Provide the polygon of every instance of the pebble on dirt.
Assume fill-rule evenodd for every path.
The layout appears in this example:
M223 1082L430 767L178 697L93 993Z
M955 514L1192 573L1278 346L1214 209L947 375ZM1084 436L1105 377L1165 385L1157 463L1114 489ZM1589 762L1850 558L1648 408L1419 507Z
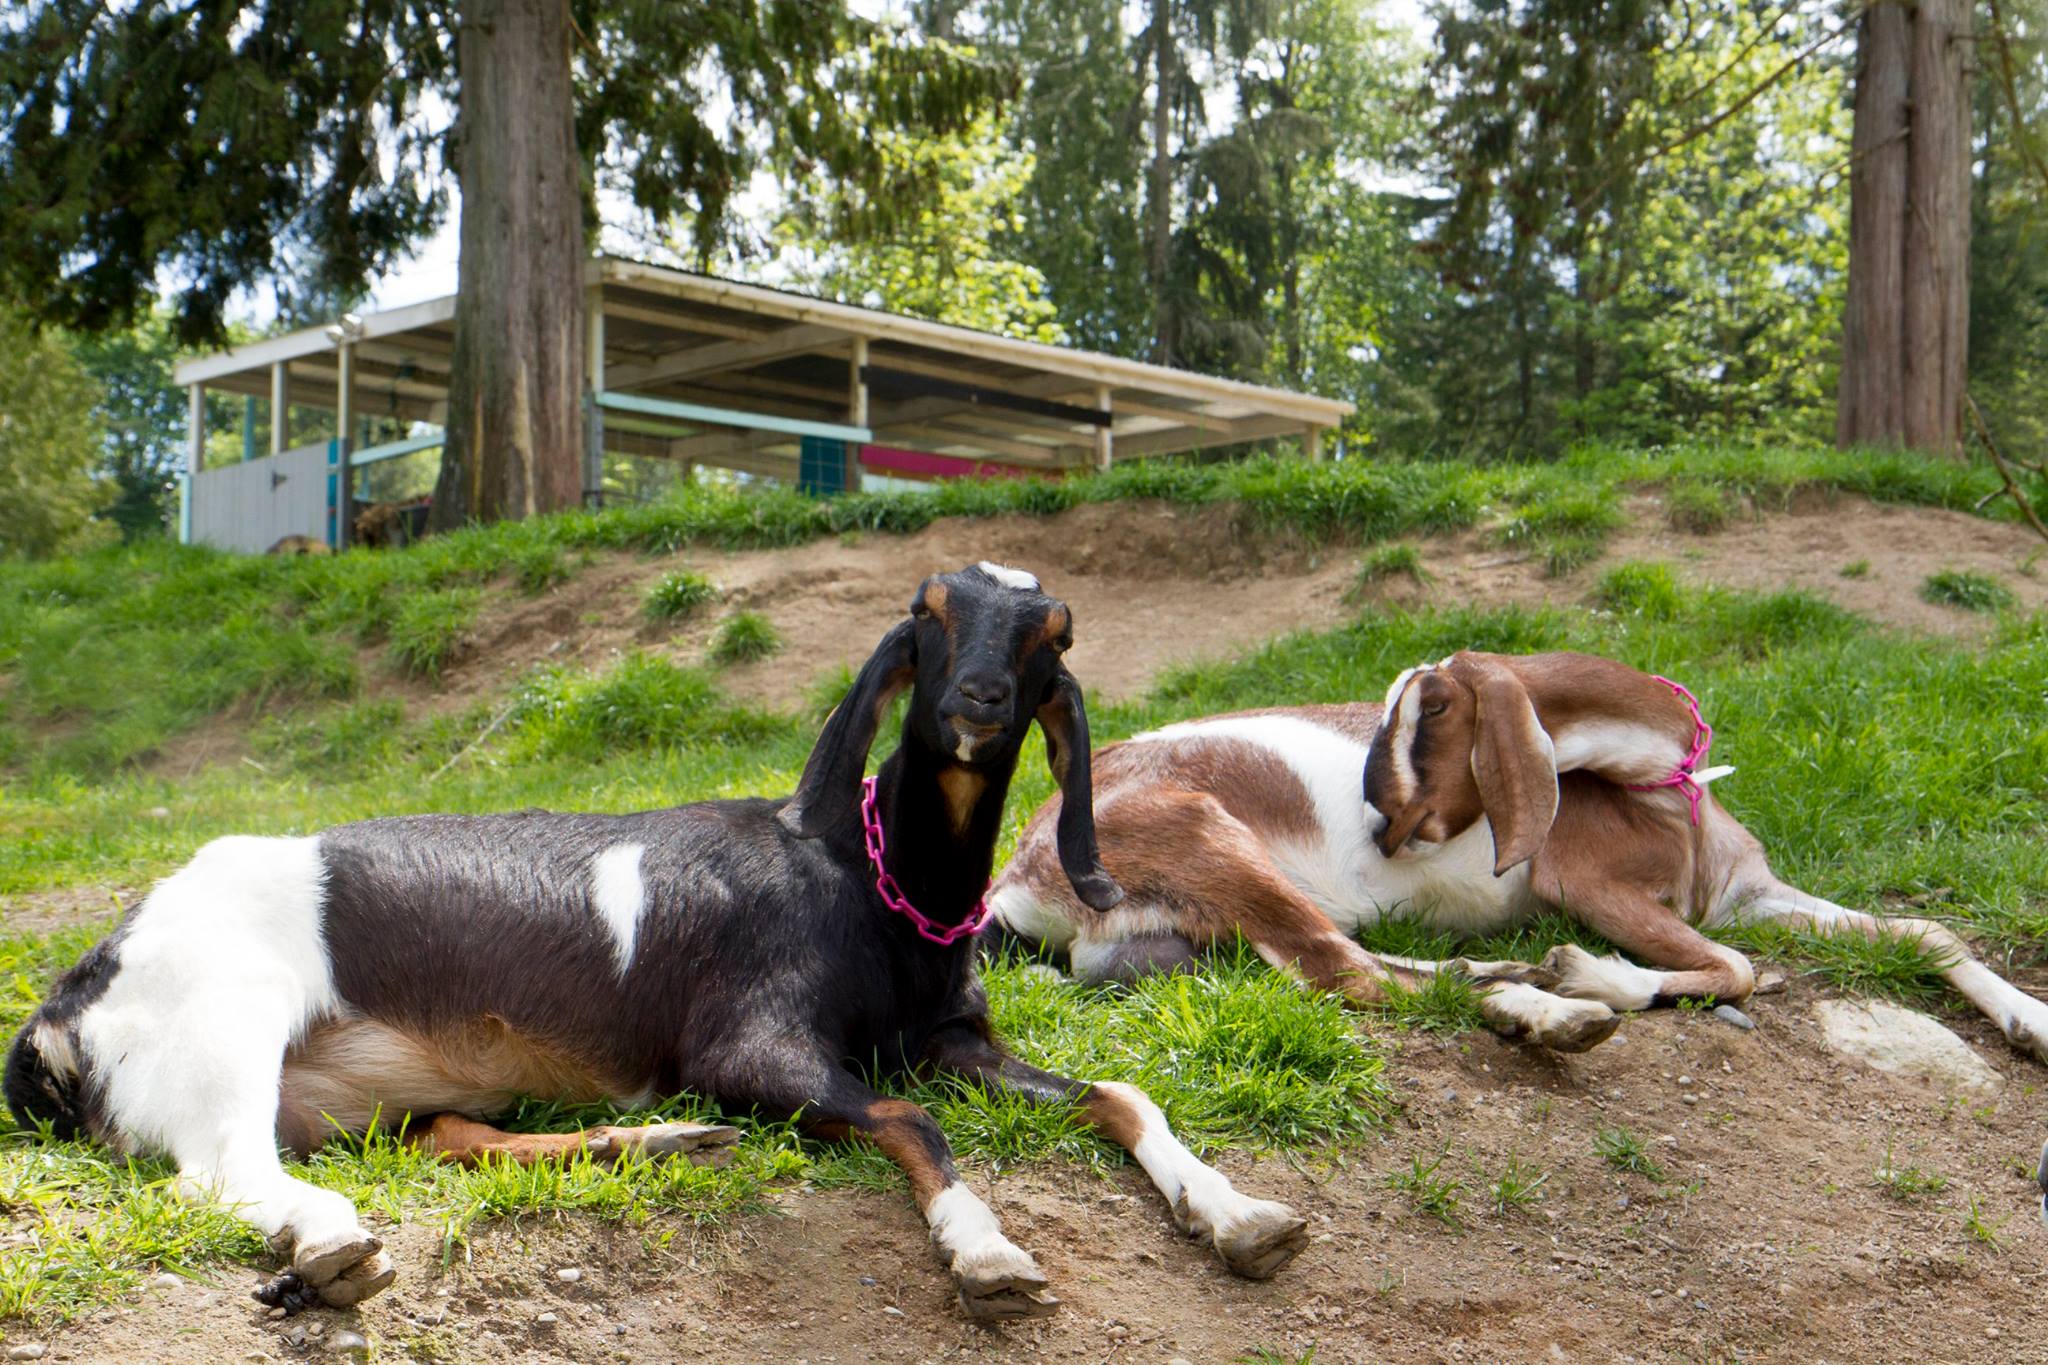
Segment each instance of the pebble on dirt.
M42 1359L48 1348L42 1343L31 1343L10 1347L7 1352L7 1360L12 1361L25 1361Z
M565 1283L577 1283L583 1278L583 1273L580 1269L572 1267L566 1267L556 1271L557 1279Z
M359 1355L367 1355L371 1345L366 1337L356 1331L343 1331L335 1334L326 1344L332 1352Z

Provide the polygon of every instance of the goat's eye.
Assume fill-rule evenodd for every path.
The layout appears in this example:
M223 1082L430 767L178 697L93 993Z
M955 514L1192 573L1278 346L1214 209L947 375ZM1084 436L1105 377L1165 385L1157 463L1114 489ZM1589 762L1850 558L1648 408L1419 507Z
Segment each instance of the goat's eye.
M932 612L921 603L913 608L912 614L915 619L922 621L932 619Z
M1433 717L1443 714L1448 708L1448 703L1443 701L1437 701L1423 705L1422 714L1426 717Z
M1071 634L1065 634L1052 641L1053 647L1056 653L1063 654L1070 650L1073 641Z

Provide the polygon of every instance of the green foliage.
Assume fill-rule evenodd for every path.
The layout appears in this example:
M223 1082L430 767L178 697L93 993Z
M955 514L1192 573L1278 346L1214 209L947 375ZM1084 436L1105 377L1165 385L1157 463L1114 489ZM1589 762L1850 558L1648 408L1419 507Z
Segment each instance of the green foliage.
M716 664L727 665L766 658L781 649L783 639L766 616L750 611L740 611L723 621L715 633L709 655Z
M91 472L98 459L101 429L93 408L99 393L53 334L37 335L22 318L0 308L0 555L46 555L62 548L75 548L89 533L90 520L106 498Z
M1624 1126L1603 1127L1597 1129L1593 1145L1595 1153L1617 1171L1640 1175L1654 1183L1662 1183L1665 1177L1662 1167L1650 1156L1645 1141Z
M1684 593L1669 567L1661 564L1628 563L1611 569L1602 578L1594 597L1604 606L1614 611L1636 613L1658 620L1671 620L1679 614L1684 604Z
M1599 557L1607 538L1624 520L1611 495L1603 490L1569 489L1541 494L1521 507L1494 530L1501 544L1530 551L1542 560L1547 576L1559 577Z
M1418 585L1427 584L1433 577L1424 566L1418 548L1409 544L1394 544L1375 548L1360 558L1352 584L1346 594L1346 601L1357 601L1369 587L1393 577L1401 576Z
M1728 495L1720 488L1690 481L1676 481L1666 487L1664 495L1667 522L1675 529L1700 534L1710 534L1724 528L1731 517Z
M1894 1158L1892 1144L1888 1137L1883 1161L1874 1172L1874 1179L1887 1195L1902 1202L1912 1202L1940 1192L1948 1185L1947 1178L1939 1173L1925 1170L1915 1165L1899 1165Z
M678 570L665 575L650 588L643 600L643 613L651 620L670 620L690 615L702 606L716 603L722 596L721 590L706 576L691 570Z
M514 552L511 563L514 580L522 592L535 597L570 579L572 571L561 550L554 545L542 543L524 547Z
M1409 1169L1395 1172L1386 1177L1388 1186L1407 1195L1412 1205L1419 1212L1436 1219L1447 1227L1456 1229L1461 1226L1458 1214L1463 1183L1440 1172L1447 1155L1439 1155L1435 1161L1426 1163L1418 1154L1412 1158Z
M185 457L188 396L173 380L173 365L179 357L168 315L152 309L128 327L74 338L70 347L78 364L99 387L94 412L104 436L99 470L114 488L113 499L101 514L128 539L165 533L177 513L178 479ZM206 398L208 427L228 431L240 399L212 392Z
M416 592L402 597L390 614L388 625L390 653L407 672L430 679L437 677L459 651L478 615L482 599L480 591L472 588L451 588Z
M516 702L513 721L516 751L595 763L631 751L750 742L785 731L788 721L731 705L709 675L698 669L681 667L659 657L633 651L606 673L592 676L553 669L527 680Z
M1975 570L1943 570L1927 576L1920 589L1921 598L1933 604L1951 606L1975 612L1990 612L2003 610L2013 605L2015 598L2011 590L1992 576Z
M1511 1155L1501 1173L1488 1187L1489 1200L1496 1212L1503 1215L1531 1207L1543 1198L1542 1190L1550 1177L1547 1172L1515 1155Z

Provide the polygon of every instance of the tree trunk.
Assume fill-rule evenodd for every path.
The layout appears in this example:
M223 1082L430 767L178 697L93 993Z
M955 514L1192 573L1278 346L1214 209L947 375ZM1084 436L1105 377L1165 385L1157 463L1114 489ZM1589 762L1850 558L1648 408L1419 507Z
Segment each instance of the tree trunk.
M583 493L584 249L580 160L574 138L568 0L463 0L457 53L461 88L455 159L462 198L455 338L444 453L431 513L434 528L525 516L578 504Z
M1837 443L1898 445L1943 455L1958 453L1967 362L1970 147L1970 107L1966 59L1972 19L1968 0L1879 0L1862 15L1852 144L1850 258L1837 422Z
M1171 21L1171 0L1152 0L1151 41L1155 67L1156 92L1152 120L1153 143L1148 188L1149 263L1155 314L1154 363L1172 365L1176 348L1173 312L1168 293L1172 228L1171 214L1172 172L1170 156L1172 82L1174 75L1174 48Z

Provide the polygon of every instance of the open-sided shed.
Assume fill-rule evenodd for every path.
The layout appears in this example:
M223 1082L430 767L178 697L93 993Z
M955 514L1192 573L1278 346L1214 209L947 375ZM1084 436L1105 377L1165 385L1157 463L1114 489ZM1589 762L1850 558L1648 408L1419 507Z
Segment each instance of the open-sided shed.
M1319 458L1323 434L1353 411L1349 403L908 317L617 258L599 257L587 269L586 500L603 502L606 451L775 476L823 493L858 487L864 472L923 479L1105 467L1114 459L1228 446L1270 437L1297 437L1309 459ZM456 308L452 296L281 335L181 364L175 376L189 393L190 453L182 535L234 548L259 549L292 532L339 544L348 534L341 489L354 489L364 466L438 445L431 431L371 446L355 438L363 415L437 426L445 417ZM270 460L205 468L207 393L268 398L273 413L312 408L334 413L332 438L288 449L288 422L273 420Z

